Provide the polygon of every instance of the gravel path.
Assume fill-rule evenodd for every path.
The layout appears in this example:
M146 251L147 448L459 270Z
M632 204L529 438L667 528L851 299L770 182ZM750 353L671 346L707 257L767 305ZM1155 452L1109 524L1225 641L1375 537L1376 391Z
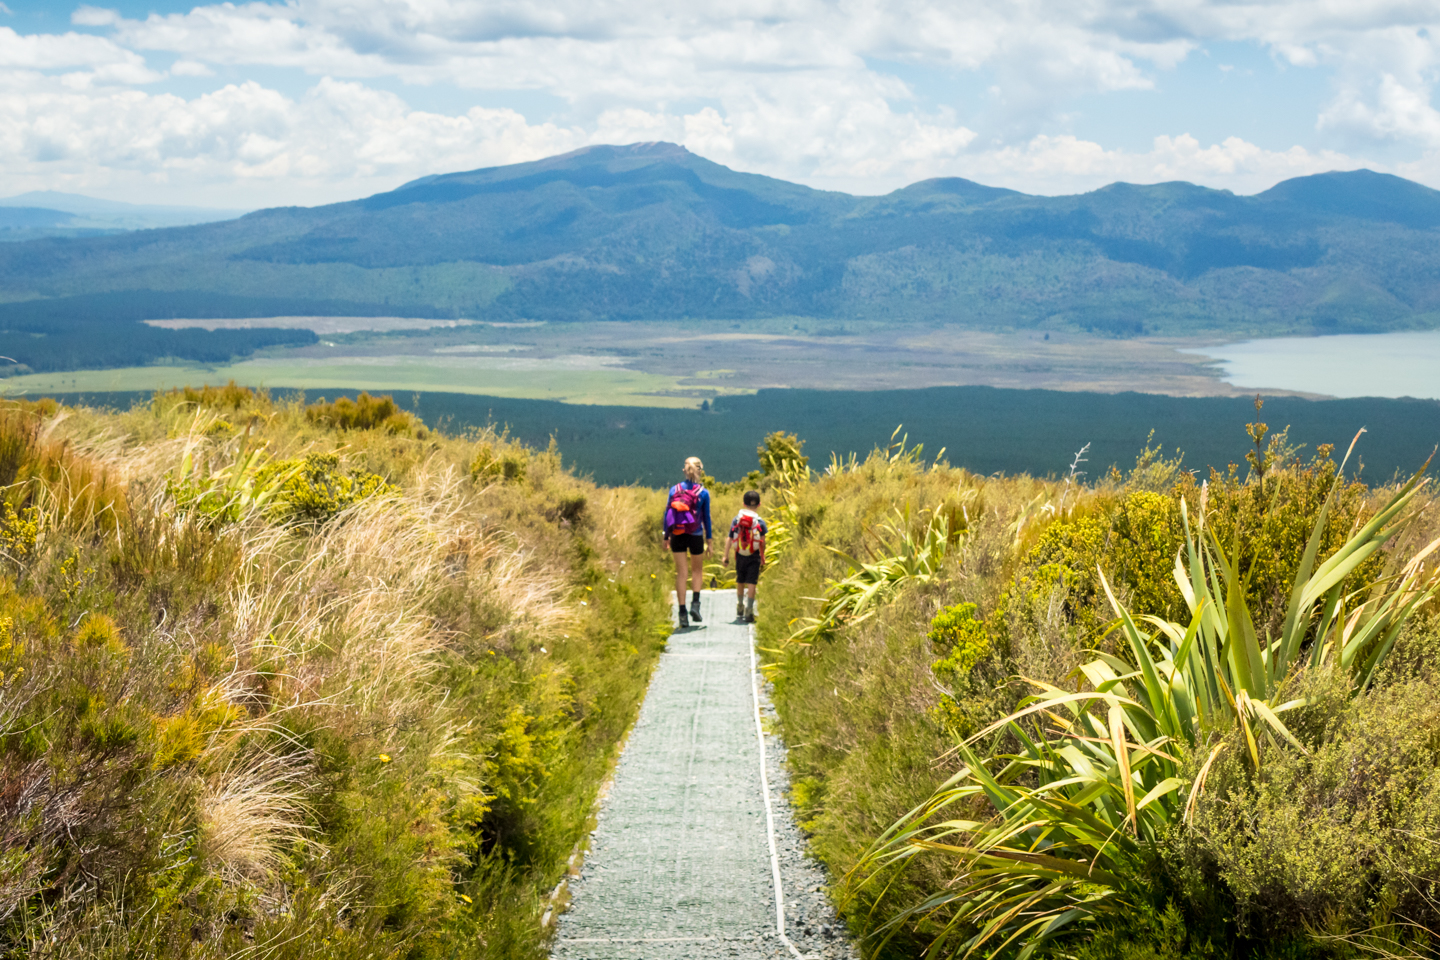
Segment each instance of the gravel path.
M579 877L570 882L571 908L559 917L552 955L557 960L717 960L795 960L779 935L752 686L750 629L733 619L734 593L706 591L702 597L703 625L674 633L663 654L601 810ZM766 764L788 936L800 955L835 960L857 957L824 894L824 869L807 855L789 806L783 744L766 734ZM774 713L761 687L761 709L772 729Z

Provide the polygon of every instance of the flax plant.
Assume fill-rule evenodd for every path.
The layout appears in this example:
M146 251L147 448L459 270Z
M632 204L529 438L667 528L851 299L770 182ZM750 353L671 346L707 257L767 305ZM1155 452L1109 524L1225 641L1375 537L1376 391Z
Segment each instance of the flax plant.
M948 517L939 512L932 514L923 531L917 535L908 510L896 512L891 522L880 525L877 536L883 549L871 562L865 562L834 548L827 548L850 563L851 572L845 577L828 581L829 588L824 598L807 598L822 604L818 617L800 619L798 629L788 638L789 642L807 644L830 633L843 624L856 624L870 618L906 584L923 584L933 580L947 556L952 552L959 538L951 533Z
M1037 690L1017 710L957 746L963 769L879 837L847 877L846 897L877 893L918 857L941 855L954 861L954 879L930 897L905 905L880 923L873 937L882 943L908 927L930 938L927 958L1013 955L1023 960L1060 935L1099 918L1153 905L1159 840L1191 819L1212 765L1231 743L1240 743L1253 769L1260 767L1267 749L1306 750L1282 720L1304 700L1277 701L1298 664L1338 664L1358 691L1371 682L1407 619L1440 588L1440 573L1424 566L1440 541L1431 542L1402 563L1394 562L1376 582L1354 586L1347 578L1408 523L1407 509L1423 485L1424 467L1331 556L1319 563L1320 545L1339 480L1320 512L1296 574L1283 627L1277 637L1259 637L1247 604L1237 548L1226 549L1199 516L1176 560L1174 575L1191 613L1188 625L1129 613L1101 575L1128 658L1100 652L1079 669L1075 691L1029 680ZM990 756L979 745L1007 734L1018 750ZM1192 778L1190 758L1203 759Z

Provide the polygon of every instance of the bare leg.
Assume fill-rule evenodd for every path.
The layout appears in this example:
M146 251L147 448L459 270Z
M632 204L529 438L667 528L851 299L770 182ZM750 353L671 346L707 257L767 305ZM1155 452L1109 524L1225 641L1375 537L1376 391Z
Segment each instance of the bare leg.
M684 606L687 601L686 588L687 571L686 566L686 556L685 552L673 553L676 569L676 577L675 581L677 602L680 606Z
M690 555L690 561L691 579L694 592L698 594L703 587L704 563L704 554L700 555Z

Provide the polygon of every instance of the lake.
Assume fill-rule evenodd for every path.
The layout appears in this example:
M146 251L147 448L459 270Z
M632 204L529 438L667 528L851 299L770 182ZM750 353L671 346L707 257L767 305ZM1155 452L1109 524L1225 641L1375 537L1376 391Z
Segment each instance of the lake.
M1295 391L1339 397L1406 397L1440 399L1440 330L1361 335L1342 335L1261 339L1181 351L1218 359L1226 382L1246 389Z

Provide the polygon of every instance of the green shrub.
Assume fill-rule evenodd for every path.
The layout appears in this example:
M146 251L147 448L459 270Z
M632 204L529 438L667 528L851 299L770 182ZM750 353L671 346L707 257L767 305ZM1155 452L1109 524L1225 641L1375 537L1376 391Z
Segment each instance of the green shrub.
M186 405L231 411L237 413L269 402L268 395L264 392L240 386L232 379L224 387L203 386L197 389L189 386L156 392L151 403L157 413L172 411L179 407Z
M1270 464L1263 489L1259 482L1244 482L1233 467L1227 472L1212 471L1207 485L1205 510L1208 524L1226 547L1236 549L1242 573L1248 578L1247 597L1255 612L1257 626L1275 633L1289 598L1287 591L1313 525L1337 477L1338 467L1325 447L1307 462L1285 461ZM1330 510L1330 521L1321 544L1320 560L1328 558L1370 511L1370 491L1362 482L1340 482ZM1384 557L1378 554L1355 573L1356 581L1373 579L1383 567ZM1180 491L1189 503L1192 517L1198 516L1201 496L1193 481Z
M379 430L391 435L425 437L427 432L423 425L415 415L400 408L390 395L373 397L366 392L360 392L354 401L343 396L331 404L321 400L306 407L305 414L309 422L328 426L340 430Z
M992 653L992 643L986 624L976 616L976 604L962 603L941 610L932 620L927 637L932 649L943 656L934 662L931 669L939 683L947 689L935 710L935 716L945 730L953 736L964 738L976 730L976 708L979 704L970 703L978 685L972 675L981 664L988 661ZM980 696L981 703L988 698Z
M0 510L0 554L20 568L33 557L40 531L40 515L37 506L28 506L17 512L13 504L6 500Z
M776 477L797 467L802 470L808 466L809 458L803 454L804 441L793 434L777 431L767 435L762 443L757 449L761 473L766 477Z
M497 480L508 482L519 482L526 478L529 459L525 452L509 445L498 451L489 443L482 443L477 448L470 466L471 478L481 483Z
M1041 611L1056 601L1066 622L1074 626L1077 647L1088 647L1098 641L1111 619L1100 585L1099 570L1103 567L1113 586L1132 605L1148 614L1179 618L1185 605L1171 575L1176 553L1185 538L1177 498L1143 490L1127 493L1115 500L1099 499L1048 525L1021 562L1014 589L1004 605L1022 618L1017 629L1036 632Z
M90 613L80 622L75 635L75 641L81 648L102 649L110 653L125 654L128 649L114 620L105 614Z
M284 460L273 462L258 472L255 482L258 487L265 488L277 477L288 476L279 486L270 504L269 513L277 519L290 522L319 523L329 520L342 511L368 498L391 496L399 494L399 488L379 475L354 469L347 474L341 472L338 454L308 454L303 460Z
M351 423L341 455L314 452L318 434L347 428L307 416L305 408L239 389L178 391L122 414L77 410L39 431L40 404L0 411L0 468L15 515L0 510L0 536L26 553L0 580L0 862L0 955L48 960L132 956L162 960L251 955L259 943L273 960L533 958L546 952L539 916L579 839L668 632L661 562L633 518L658 515L659 494L628 487L604 492L562 468L558 450L503 449L530 467L526 483L452 484L473 459L475 441L428 435L424 442ZM347 523L322 522L361 501L370 505ZM106 445L106 466L80 453L94 440ZM237 444L230 409L251 415ZM106 479L110 467L133 479L122 489ZM156 450L184 461L156 465Z

